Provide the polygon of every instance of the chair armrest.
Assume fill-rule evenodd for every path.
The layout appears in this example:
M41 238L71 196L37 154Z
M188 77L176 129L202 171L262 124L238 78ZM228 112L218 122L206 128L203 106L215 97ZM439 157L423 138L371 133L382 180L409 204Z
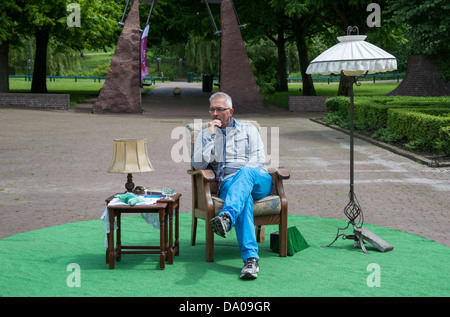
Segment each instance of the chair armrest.
M276 169L275 168L271 168L270 170L269 168L269 174L273 174L275 173L279 178L284 179L288 179L290 178L290 174L288 170L284 168L280 168Z
M194 176L195 175L201 175L201 176L205 181L210 182L214 182L215 180L215 176L214 171L210 170L188 170L187 173Z
M290 178L290 174L287 169L283 168L272 168L268 171L271 176L272 175L274 188L273 189L278 196L279 194L281 201L282 205L287 206L287 201L286 196L284 191L283 182L284 179L288 179ZM285 207L283 210L287 210Z

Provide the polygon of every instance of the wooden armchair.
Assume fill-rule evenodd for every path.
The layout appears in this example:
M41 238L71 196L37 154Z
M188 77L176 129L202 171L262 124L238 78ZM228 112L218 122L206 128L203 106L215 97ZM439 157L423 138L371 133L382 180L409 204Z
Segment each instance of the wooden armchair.
M213 170L194 170L191 164L191 170L187 170L192 179L192 216L191 239L191 245L195 245L198 218L205 220L206 236L206 261L211 262L214 260L214 234L209 225L210 220L219 214L223 207L224 201L217 196L218 184L215 180L215 175ZM254 200L254 223L256 232L257 242L265 242L265 230L264 225L279 224L279 238L280 244L279 253L281 257L287 256L287 226L288 206L283 187L283 179L287 179L291 176L287 170L281 168L269 170L269 174L272 176L273 186L271 195L260 200ZM192 156L196 137L201 130L207 127L207 122L200 125L188 124L187 129L190 136L189 139ZM242 120L238 122L250 122L260 129L259 125L256 121Z

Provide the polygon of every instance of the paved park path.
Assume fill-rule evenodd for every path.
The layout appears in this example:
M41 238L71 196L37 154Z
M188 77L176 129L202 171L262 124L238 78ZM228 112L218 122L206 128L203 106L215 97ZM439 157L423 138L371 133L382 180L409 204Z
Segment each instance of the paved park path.
M94 115L79 109L67 111L43 111L1 108L0 114L0 238L23 232L66 223L99 219L105 207L104 199L110 195L124 190L126 176L122 174L110 174L106 172L112 156L113 138L148 138L149 157L156 171L134 175L135 184L158 188L170 186L182 193L181 212L191 212L191 182L188 174L189 164L180 151L184 127L195 119L208 120L208 93L201 92L201 84L173 83L157 84L159 86L143 98L144 115ZM409 232L434 240L450 247L450 168L430 168L358 139L355 142L355 191L364 213L364 222ZM322 117L324 113L294 113L276 108L268 108L266 112L253 115L239 115L239 109L235 109L235 117L256 119L264 128L269 142L274 142L279 135L279 165L288 169L292 177L284 183L291 214L344 219L343 209L348 202L349 180L349 137L343 133L313 122L309 118ZM277 147L268 144L268 156L275 158ZM182 89L181 96L175 97L172 92L175 85ZM328 233L331 243L334 233Z

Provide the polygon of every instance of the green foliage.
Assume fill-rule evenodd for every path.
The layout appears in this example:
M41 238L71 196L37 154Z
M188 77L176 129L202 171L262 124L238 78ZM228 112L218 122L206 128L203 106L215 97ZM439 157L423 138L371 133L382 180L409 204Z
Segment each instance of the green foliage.
M361 97L355 98L354 105L354 110L355 128L364 129L373 129L377 131L371 136L386 142L401 142L405 137L408 141L408 147L412 149L430 149L438 151L446 155L450 154L449 148L450 104L450 97ZM348 113L349 103L348 98L342 97L334 97L326 100L327 109L329 113L326 120L342 126L348 118Z
M82 58L80 56L79 52L69 49L62 51L57 48L53 43L50 43L48 47L47 58L47 75L66 76L76 72L80 67ZM23 42L15 44L17 49L10 50L9 55L9 70L10 74L19 75L28 75L28 49L26 41L21 41ZM32 71L34 67L35 43L34 36L30 41L30 55L31 57L30 62Z
M84 54L80 62L80 68L76 70L74 75L85 76L92 76L95 69L105 64L110 65L113 55L113 50L111 48L110 53L106 53L92 52Z
M407 108L414 108L414 111L434 111L434 114L440 111L446 112L450 105L450 99L447 97L395 97L381 96L379 97L359 97L355 98L355 118L364 123L372 129L379 129L387 126L388 116L388 110L396 108L402 109Z
M15 27L14 19L19 15L21 11L20 7L16 4L14 0L2 0L0 3L0 45L5 41L13 41L18 39L14 37Z
M409 40L409 45L404 47L408 50L407 54L416 54L427 55L436 61L443 71L442 79L447 82L450 80L450 63L448 58L449 46L449 40L448 33L450 29L450 2L446 0L430 0L426 1L420 0L390 0L389 12L393 12L392 21L398 25L403 25L405 28L404 37Z
M184 55L180 54L179 57L182 57L186 63L185 68L190 72L201 73L214 74L218 75L219 68L219 64L220 44L219 39L213 40L208 40L204 37L190 36L186 44L183 45Z
M46 92L46 76L50 70L52 75L73 72L73 61L72 63L63 58L59 62L54 59L47 63L47 58L46 54L49 44L54 47L54 53L65 53L73 51L80 51L86 48L90 49L94 48L101 49L116 42L120 30L117 23L122 11L122 4L115 0L78 0L81 23L80 27L69 27L66 20L70 14L67 10L67 5L74 2L70 0L8 0L7 4L14 4L21 10L19 15L10 8L6 12L6 18L3 20L3 12L0 21L0 26L8 25L9 21L13 24L13 32L0 31L0 38L13 39L36 38L36 51L32 59L38 61L33 68L33 92ZM13 45L23 46L16 40Z
M110 67L110 63L105 63L101 65L100 65L92 72L92 76L106 76L109 68Z
M328 125L332 125L333 124L345 129L350 129L350 120L346 117L338 113L335 113L331 112L333 113L328 113L326 117L323 119L324 123ZM366 130L367 126L362 123L358 121L353 121L354 130Z
M426 139L421 138L409 142L405 144L406 147L411 150L428 150L432 149L431 145L430 144Z
M388 117L387 126L394 132L405 135L409 140L423 139L429 142L430 144L439 138L439 130L443 127L450 126L450 117L435 116L421 113L407 108L408 109L390 109L388 112Z
M380 140L385 142L392 143L396 143L406 138L402 135L393 132L388 128L381 128L376 131L372 136L372 138Z
M343 117L339 114L335 112L331 112L327 114L327 115L323 120L325 124L330 125L337 125L341 126L343 123Z
M72 72L79 68L81 59L78 53L73 51L70 51L65 53L57 53L53 54L47 58L47 74L50 74L58 76L65 76L68 72ZM48 51L52 51L51 49Z
M328 98L326 101L326 107L328 112L336 112L342 115L348 115L348 111L350 104L350 100L348 97L338 96L340 97Z
M434 147L442 154L449 155L450 153L450 126L446 126L448 127L442 127L439 131L439 137L436 141Z
M277 84L277 61L276 48L274 44L267 40L262 40L246 47L248 55L259 91L262 95L273 94L275 91L275 87Z

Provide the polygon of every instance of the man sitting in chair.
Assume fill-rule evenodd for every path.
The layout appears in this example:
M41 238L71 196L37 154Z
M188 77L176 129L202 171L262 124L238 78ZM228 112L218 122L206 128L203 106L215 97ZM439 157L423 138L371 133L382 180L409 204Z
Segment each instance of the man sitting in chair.
M264 146L258 129L252 123L239 123L232 117L234 110L232 106L232 101L230 96L219 91L210 97L210 113L212 121L208 122L208 127L200 132L195 143L192 164L195 169L213 168L219 185L219 197L225 201L224 206L220 213L209 222L213 231L220 236L225 238L228 232L234 225L240 251L244 265L239 278L250 279L256 278L259 271L259 257L253 218L253 201L270 195L272 188L272 178L268 173L265 164Z

